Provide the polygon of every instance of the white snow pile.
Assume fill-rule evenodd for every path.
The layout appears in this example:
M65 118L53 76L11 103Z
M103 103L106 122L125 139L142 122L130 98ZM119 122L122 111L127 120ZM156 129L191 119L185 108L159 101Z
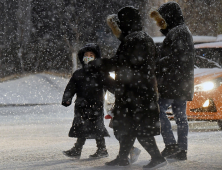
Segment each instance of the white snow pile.
M221 35L220 37L210 36L193 36L193 42L196 43L204 43L211 42L220 41L221 39ZM165 38L165 36L162 36L158 37L152 37L155 43L162 43Z
M68 79L67 79L46 74L36 74L18 79L0 83L0 105L7 105L14 104L18 105L33 104L48 104L61 103L63 93L67 83L68 83Z

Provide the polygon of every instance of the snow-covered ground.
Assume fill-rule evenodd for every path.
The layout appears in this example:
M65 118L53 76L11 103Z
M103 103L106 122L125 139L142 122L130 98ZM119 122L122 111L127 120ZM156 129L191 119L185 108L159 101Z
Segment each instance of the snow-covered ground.
M95 140L88 140L84 146L81 159L77 160L65 157L62 153L63 150L70 149L76 140L68 137L68 132L72 122L73 116L73 105L67 108L60 105L63 91L69 79L61 78L49 75L41 74L34 75L11 81L0 83L0 170L37 170L41 169L48 170L74 169L87 170L124 169L141 170L143 165L147 164L150 157L136 140L135 146L142 150L139 160L130 167L126 168L114 167L108 167L103 164L115 158L118 152L118 143L113 134L112 130L108 126L109 120L104 120L111 137L106 138L107 148L110 156L106 158L93 160L87 157L96 151L96 145ZM190 122L188 161L171 162L166 166L159 169L161 170L209 170L213 169L217 170L222 169L222 133L215 122ZM164 147L163 141L161 136L157 136L156 139L161 151ZM172 120L173 126L175 130L175 124ZM31 105L21 105L25 103Z

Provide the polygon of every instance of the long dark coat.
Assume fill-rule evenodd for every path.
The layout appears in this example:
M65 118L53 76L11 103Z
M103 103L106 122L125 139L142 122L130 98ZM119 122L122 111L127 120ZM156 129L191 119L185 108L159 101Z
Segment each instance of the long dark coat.
M194 87L194 46L192 37L191 33L186 25L185 25L183 16L180 8L178 4L174 2L170 2L162 5L158 10L159 14L164 18L167 24L167 28L160 31L166 36L163 42L161 49L160 58L158 65L159 65L158 84L158 89L160 93L160 98L171 99L178 99L188 101L193 99Z
M93 61L92 64L99 65L104 71L115 71L116 76L115 79L116 84L115 95L115 103L113 123L114 133L118 139L121 135L128 135L130 134L136 137L140 135L143 136L152 136L159 135L160 133L159 110L157 102L157 84L155 74L155 65L156 47L151 37L146 33L142 31L141 19L137 9L130 7L125 7L118 12L119 26L121 33L119 38L121 42L115 56L110 59L103 59L99 62ZM133 20L129 19L133 17Z
M71 102L74 95L76 94L75 106L74 111L74 119L71 128L69 132L69 137L85 138L89 138L93 139L106 136L110 136L104 125L104 106L103 108L104 100L104 92L107 88L110 92L114 93L113 86L114 88L114 80L110 77L108 73L104 73L93 70L88 69L84 64L82 60L83 58L84 52L88 51L92 51L96 54L96 58L100 58L100 54L98 46L94 44L88 44L77 54L84 68L78 70L74 72L70 80L65 89L63 97L62 104L66 106L66 102L69 101Z

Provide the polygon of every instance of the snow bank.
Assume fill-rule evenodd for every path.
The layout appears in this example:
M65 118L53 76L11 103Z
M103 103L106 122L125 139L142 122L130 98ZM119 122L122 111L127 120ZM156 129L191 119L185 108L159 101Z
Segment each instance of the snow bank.
M45 74L34 74L36 75L32 75L18 79L10 81L0 83L0 105L16 104L20 105L27 104L44 104L61 103L62 95L67 83L68 83L68 79L63 78Z
M194 43L203 43L210 42L214 42L219 40L220 39L214 36L193 36L193 39ZM165 37L163 36L159 37L152 37L155 43L162 43Z

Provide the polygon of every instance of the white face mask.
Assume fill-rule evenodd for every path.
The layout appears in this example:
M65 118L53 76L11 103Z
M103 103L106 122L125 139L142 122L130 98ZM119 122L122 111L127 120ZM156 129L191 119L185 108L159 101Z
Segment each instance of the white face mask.
M84 63L87 64L91 61L94 60L94 57L92 57L84 56L83 59Z

